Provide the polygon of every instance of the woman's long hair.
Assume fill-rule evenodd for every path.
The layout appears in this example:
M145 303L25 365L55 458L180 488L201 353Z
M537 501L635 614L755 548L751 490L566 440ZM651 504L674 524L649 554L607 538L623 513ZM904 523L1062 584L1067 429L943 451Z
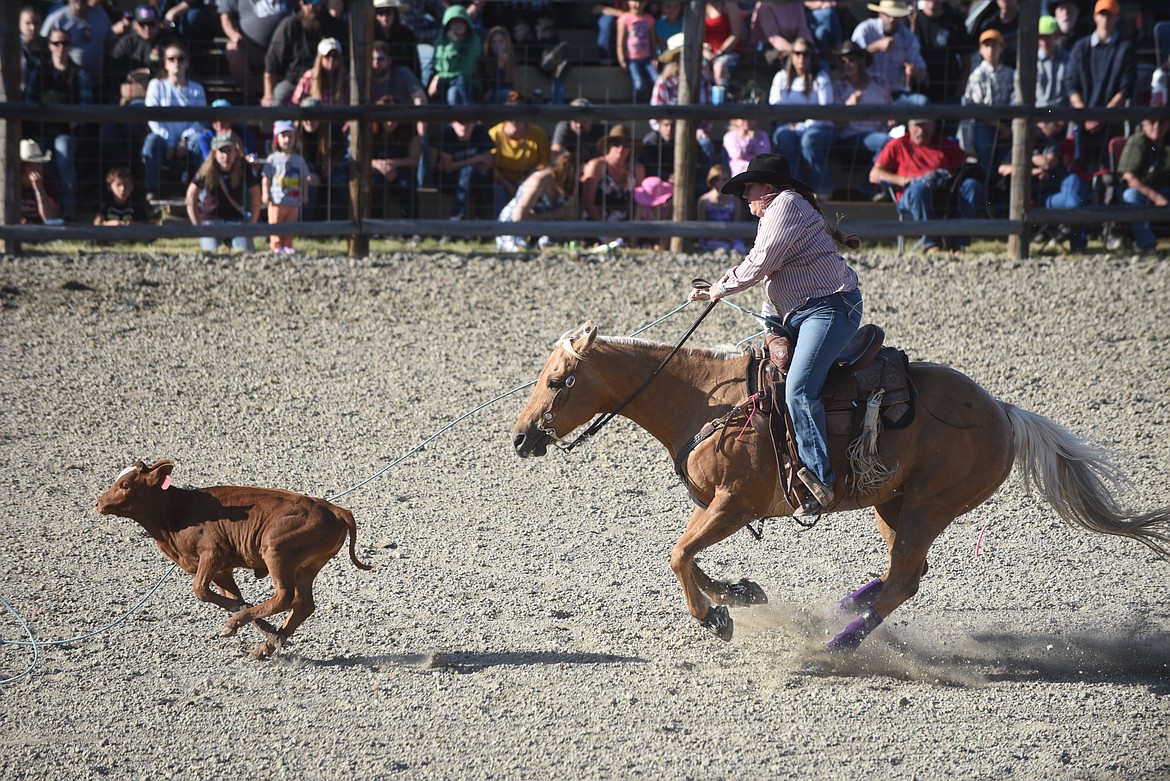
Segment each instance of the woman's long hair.
M514 84L516 80L515 71L515 52L511 36L503 26L495 26L489 30L484 37L482 53L487 64L487 71L485 75L494 83L499 67L499 63L495 56L491 43L494 35L501 34L506 44L507 60L504 66L504 78L508 85Z
M205 190L214 192L225 190L229 193L243 193L244 163L239 145L235 144L237 153L230 171L224 172L217 163L214 149L203 162L197 172L196 178L201 180ZM227 181L224 185L225 173Z
M821 217L824 223L826 232L831 236L837 245L853 250L859 249L861 245L860 239L856 234L848 233L840 229L838 220L831 225L821 209L816 195L808 185L801 182L793 184L783 189L790 189L802 197Z
M342 102L341 97L348 92L349 78L345 60L339 56L337 66L331 71L326 71L322 64L324 56L318 55L314 63L311 80L310 95L325 105L336 105Z
M804 81L803 93L807 96L812 94L815 80L820 71L820 60L815 46L804 38L798 37L792 43L793 48L798 44L802 44L809 53L806 62L807 74L798 74L796 70L793 57L789 54L784 70L787 76L787 90L792 91L796 78L801 75Z

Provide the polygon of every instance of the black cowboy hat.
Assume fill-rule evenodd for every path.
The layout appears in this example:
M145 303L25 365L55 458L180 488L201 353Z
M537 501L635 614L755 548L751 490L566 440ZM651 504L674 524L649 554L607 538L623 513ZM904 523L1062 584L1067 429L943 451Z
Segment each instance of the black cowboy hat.
M775 153L764 153L756 156L749 163L747 170L733 177L721 189L721 193L741 197L747 184L755 182L773 184L779 191L796 186L806 187L803 183L792 177L788 162L783 155Z

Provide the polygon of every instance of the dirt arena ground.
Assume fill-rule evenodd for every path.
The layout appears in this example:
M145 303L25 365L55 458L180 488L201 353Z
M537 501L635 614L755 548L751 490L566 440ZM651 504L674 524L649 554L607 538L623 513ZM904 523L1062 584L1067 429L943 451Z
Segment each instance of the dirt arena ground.
M226 613L193 598L190 575L174 572L134 617L89 640L42 648L36 669L0 690L0 778L229 779L763 779L1170 779L1170 567L1138 544L1068 529L1013 478L991 501L959 520L936 542L924 587L850 658L827 660L820 646L844 624L830 606L885 568L884 550L869 511L831 515L807 532L785 518L766 522L762 542L743 532L701 557L711 575L755 578L772 598L769 606L735 611L736 636L726 644L705 633L689 616L667 559L690 509L665 451L624 419L576 452L520 461L508 436L528 391L501 398L339 502L356 514L364 573L339 556L317 578L318 611L274 660L248 661L257 633L218 638ZM0 536L0 593L44 640L65 639L105 625L127 611L171 566L136 523L94 513L94 498L134 459L174 458L177 485L256 484L330 497L367 479L458 416L535 378L558 335L589 317L608 334L625 335L679 306L694 275L718 276L730 256L471 257L442 254L281 258L87 254L0 259ZM1116 452L1137 487L1129 502L1143 510L1170 502L1170 327L1167 259L969 257L957 260L863 254L853 259L865 291L867 315L915 359L953 364L1001 398L1047 416ZM692 338L695 345L733 344L756 331L753 319L721 305ZM18 676L33 660L28 647L0 645L0 678ZM693 306L643 335L671 343L700 311ZM21 640L22 626L7 610L0 615L0 638ZM240 573L246 596L263 597L270 584Z

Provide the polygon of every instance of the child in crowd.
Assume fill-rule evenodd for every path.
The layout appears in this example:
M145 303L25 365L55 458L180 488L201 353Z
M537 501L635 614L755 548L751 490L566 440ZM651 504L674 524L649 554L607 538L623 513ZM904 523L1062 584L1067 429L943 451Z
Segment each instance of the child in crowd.
M428 85L427 91L431 100L452 105L464 105L476 102L478 62L482 47L480 37L474 30L467 8L461 5L451 5L443 15L443 32L434 45L434 73Z
M188 215L193 225L258 223L261 196L259 176L245 162L233 136L222 133L214 138L211 146L212 154L202 165L189 185L186 194L186 203ZM254 245L250 236L238 236L231 238L202 237L199 242L204 252L215 252L222 244L229 244L237 250L251 251Z
M658 47L657 55L663 53L667 47L667 42L672 36L683 33L682 0L665 0L659 4L660 14L653 25Z
M727 155L731 174L735 175L746 171L750 160L759 154L772 152L772 143L767 133L756 129L754 119L731 119L730 128L723 138L723 147Z
M654 62L658 47L654 26L654 17L645 11L645 3L640 0L628 0L627 11L618 18L617 35L617 55L620 66L628 72L633 86L635 103L644 103L648 101L651 89L658 77Z
M1004 36L996 29L987 29L979 37L980 53L982 60L969 76L966 89L962 99L962 105L1006 106L1015 102L1015 70L1003 64ZM990 173L1010 157L1011 143L1011 133L1010 122L989 121L973 121L969 123L971 131L962 139L965 151L973 152L986 172Z
M316 183L316 178L309 169L306 161L297 151L298 135L295 123L288 121L276 121L273 127L273 149L262 169L262 203L267 204L268 222L273 225L299 222L308 186ZM271 235L269 240L272 252L280 254L294 254L293 235Z
M710 189L697 200L696 219L700 221L731 222L738 220L741 200L733 196L722 193L722 188L732 177L726 165L718 164L710 168L705 181ZM711 251L720 249L729 250L736 253L746 253L746 247L741 239L721 239L705 238L699 240L699 248L703 251Z
M105 178L106 189L99 198L98 210L94 218L94 225L102 225L111 226L147 222L149 219L144 201L134 196L135 188L130 170L125 167L117 166L109 169Z
M663 180L655 176L647 176L634 189L633 196L635 207L635 220L642 221L670 221L673 215L671 202L674 190L672 183ZM664 242L660 236L647 240L654 250L661 250Z

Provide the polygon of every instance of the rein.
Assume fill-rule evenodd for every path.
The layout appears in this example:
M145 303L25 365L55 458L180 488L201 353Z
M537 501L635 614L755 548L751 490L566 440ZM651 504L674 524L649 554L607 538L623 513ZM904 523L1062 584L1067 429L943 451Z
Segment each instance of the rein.
M681 348L719 301L714 300L709 302L704 310L681 337L675 342L670 353L666 357L642 384L636 389L613 411L599 415L590 426L567 445L557 445L565 452L570 452L576 447L591 438L620 413L646 389ZM698 289L710 289L710 283L703 279L699 278L692 281L692 287Z

